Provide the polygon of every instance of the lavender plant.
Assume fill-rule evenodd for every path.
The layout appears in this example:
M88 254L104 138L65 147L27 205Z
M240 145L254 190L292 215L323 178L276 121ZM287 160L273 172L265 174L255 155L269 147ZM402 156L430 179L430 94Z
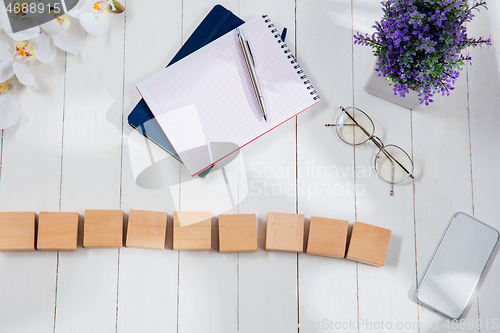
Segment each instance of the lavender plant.
M433 101L431 97L437 92L448 96L466 61L471 63L471 59L468 53L462 53L465 48L485 45L491 45L491 39L477 38L468 38L465 24L473 19L473 11L483 7L487 9L485 1L476 1L471 7L466 0L388 0L382 2L384 14L381 21L374 25L376 32L371 35L358 33L354 37L354 43L372 47L378 60L376 64L379 74L389 79L394 85L394 94L404 97L410 89L419 91L420 103L428 104Z

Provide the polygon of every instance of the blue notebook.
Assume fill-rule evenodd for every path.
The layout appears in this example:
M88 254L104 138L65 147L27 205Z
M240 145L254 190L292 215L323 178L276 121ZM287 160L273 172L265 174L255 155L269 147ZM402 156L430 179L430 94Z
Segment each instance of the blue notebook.
M227 33L245 22L239 18L230 11L220 5L216 5L204 19L167 66L167 67ZM178 155L143 99L140 101L128 116L128 121L131 126L165 150L182 163ZM211 167L198 174L201 177L205 177L213 167Z

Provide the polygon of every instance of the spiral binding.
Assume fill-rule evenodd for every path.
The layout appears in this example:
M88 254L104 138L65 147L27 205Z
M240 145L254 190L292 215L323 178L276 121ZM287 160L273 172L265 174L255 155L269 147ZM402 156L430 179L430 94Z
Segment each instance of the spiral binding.
M294 69L297 70L297 75L300 75L300 78L306 86L307 90L313 90L308 93L312 96L313 100L317 100L320 98L317 94L307 77L304 73L297 61L287 46L281 39L281 37L274 26L274 25L268 17L267 15L261 15L265 23L268 23L268 28L272 30L269 31L274 34L274 38L278 39L279 44L283 43L281 46L282 49L284 49L284 53L286 54L288 59L291 59L290 63L292 64Z

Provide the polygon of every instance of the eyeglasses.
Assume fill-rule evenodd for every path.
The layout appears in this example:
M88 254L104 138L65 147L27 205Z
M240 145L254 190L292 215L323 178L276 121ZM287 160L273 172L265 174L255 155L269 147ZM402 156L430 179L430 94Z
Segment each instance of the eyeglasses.
M414 165L409 155L400 147L391 144L385 145L380 138L374 135L375 127L370 117L360 109L353 107L344 108L340 107L342 111L336 120L336 124L325 124L325 126L335 126L338 137L344 142L351 145L360 145L370 140L376 145L379 150L375 158L374 167L379 177L383 180L391 185L390 195L394 195L394 184L400 183L409 178L414 179L413 173L414 169Z

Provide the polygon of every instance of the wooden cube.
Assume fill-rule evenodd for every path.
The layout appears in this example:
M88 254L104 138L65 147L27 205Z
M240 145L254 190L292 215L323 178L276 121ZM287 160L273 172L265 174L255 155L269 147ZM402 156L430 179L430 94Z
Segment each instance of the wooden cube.
M384 265L390 238L391 230L359 222L355 222L352 229L352 233L346 258L352 260L379 267Z
M123 210L85 210L84 223L84 247L89 248L118 248L122 247L123 237Z
M266 250L284 251L291 252L303 252L304 222L304 214L299 214L281 213L269 212L267 216L266 241Z
M338 258L344 258L345 254L348 226L348 221L313 216L310 220L308 241L306 254L310 254L324 256Z
M0 212L0 250L5 251L12 251L35 250L35 230L36 212Z
M232 252L253 252L257 251L257 239L256 214L228 214L226 215L219 215L218 219L219 231L219 252L223 253Z
M173 237L173 250L211 250L211 212L180 212L176 211L174 214Z
M154 249L163 250L165 245L167 218L167 213L161 212L130 209L128 220L128 225L126 241L126 246L129 247Z
M39 250L66 250L77 251L79 215L77 212L40 212L39 215L38 229L37 248Z

